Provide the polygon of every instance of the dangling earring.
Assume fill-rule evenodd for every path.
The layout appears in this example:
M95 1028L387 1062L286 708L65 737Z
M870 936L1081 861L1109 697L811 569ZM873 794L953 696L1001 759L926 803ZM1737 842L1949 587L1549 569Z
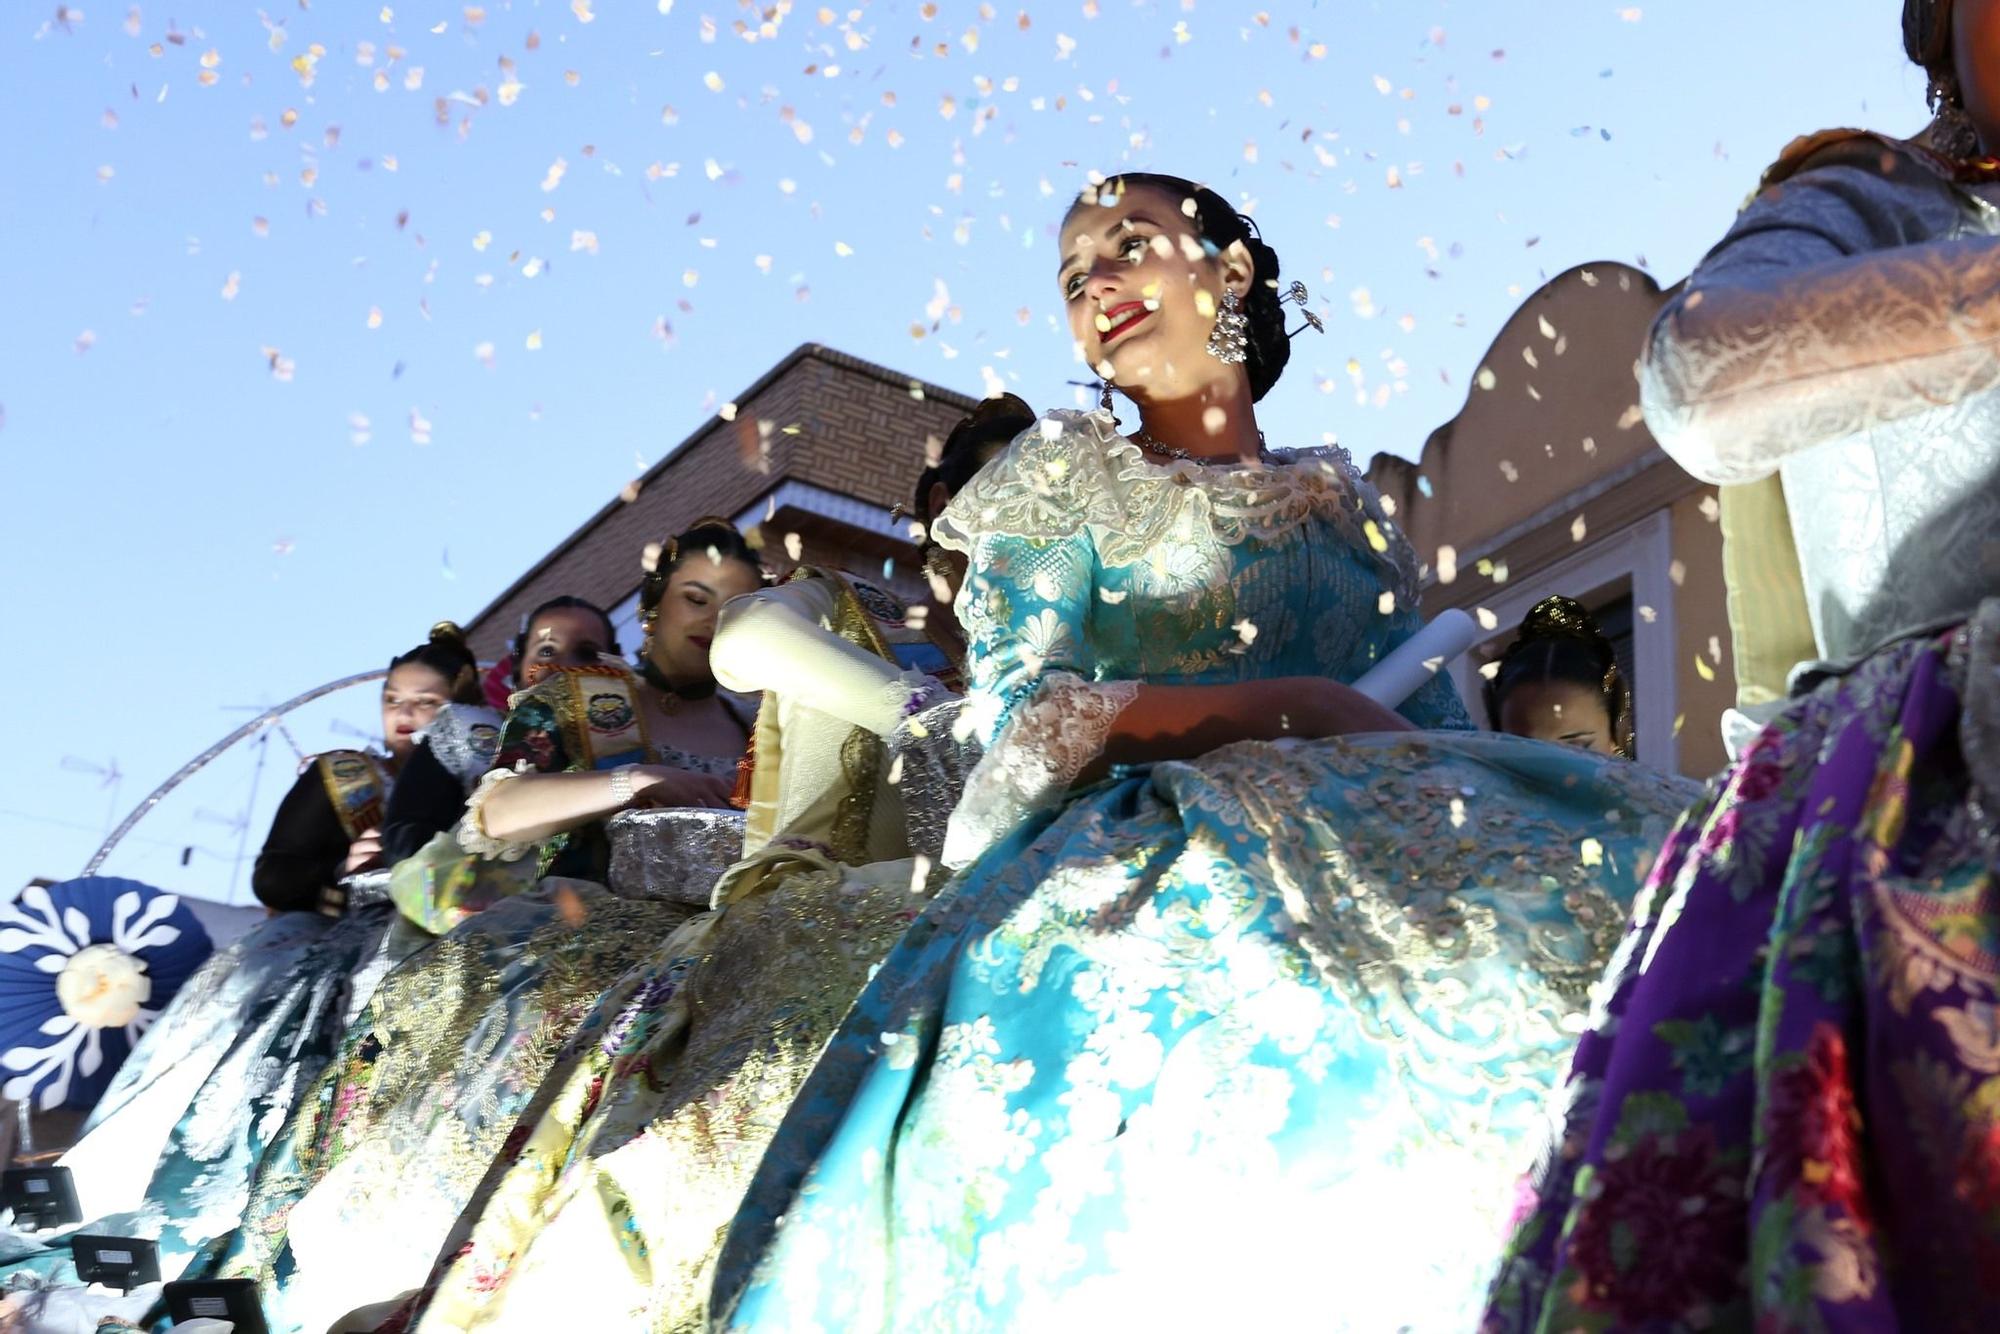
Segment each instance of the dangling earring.
M1247 358L1248 339L1247 332L1247 319L1243 312L1242 300L1233 289L1225 288L1222 295L1220 307L1206 347L1207 353L1225 364L1242 364Z
M1962 93L1955 75L1940 73L1932 76L1927 92L1927 101L1934 115L1931 137L1932 148L1945 156L1959 160L1970 159L1978 154L1980 146L1976 128L1964 109Z
M1109 380L1100 380L1099 409L1106 415L1112 417L1115 423L1115 416L1113 402L1113 390Z

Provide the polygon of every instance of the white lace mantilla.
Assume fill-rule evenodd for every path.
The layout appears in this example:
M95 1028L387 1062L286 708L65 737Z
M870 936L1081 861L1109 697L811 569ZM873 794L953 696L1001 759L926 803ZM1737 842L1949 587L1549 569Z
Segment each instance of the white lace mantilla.
M1118 717L1138 697L1138 681L1087 682L1070 672L1051 672L1042 678L1033 697L1018 707L968 776L963 796L948 823L944 847L945 866L955 869L968 865L1032 814L1059 805L1081 772L1100 755Z

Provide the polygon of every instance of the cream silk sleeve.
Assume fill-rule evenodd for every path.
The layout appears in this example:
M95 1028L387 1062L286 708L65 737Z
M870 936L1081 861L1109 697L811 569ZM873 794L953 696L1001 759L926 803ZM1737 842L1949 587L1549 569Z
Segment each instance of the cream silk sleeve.
M835 610L836 586L825 578L802 578L732 600L722 611L710 661L718 682L728 689L748 693L777 690L792 701L887 738L901 725L914 699L937 693L935 683L918 673L907 672L839 636L827 625Z

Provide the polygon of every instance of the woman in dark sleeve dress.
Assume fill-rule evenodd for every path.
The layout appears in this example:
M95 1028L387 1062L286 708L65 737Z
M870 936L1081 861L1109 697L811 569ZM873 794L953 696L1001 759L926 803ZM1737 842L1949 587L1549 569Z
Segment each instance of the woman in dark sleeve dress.
M302 772L282 802L253 870L252 885L259 900L274 911L339 911L337 884L341 876L385 865L381 826L392 786L414 750L418 736L447 704L478 704L476 668L458 627L441 622L425 644L393 660L382 692L382 720L387 759L352 750L337 750L317 756Z

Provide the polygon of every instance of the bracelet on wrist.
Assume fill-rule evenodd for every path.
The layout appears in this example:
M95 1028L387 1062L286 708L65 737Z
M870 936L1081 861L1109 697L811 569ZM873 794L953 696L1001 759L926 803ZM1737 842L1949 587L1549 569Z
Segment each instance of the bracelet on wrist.
M610 775L611 794L618 808L628 807L635 797L632 779L632 766L626 765L612 769Z

